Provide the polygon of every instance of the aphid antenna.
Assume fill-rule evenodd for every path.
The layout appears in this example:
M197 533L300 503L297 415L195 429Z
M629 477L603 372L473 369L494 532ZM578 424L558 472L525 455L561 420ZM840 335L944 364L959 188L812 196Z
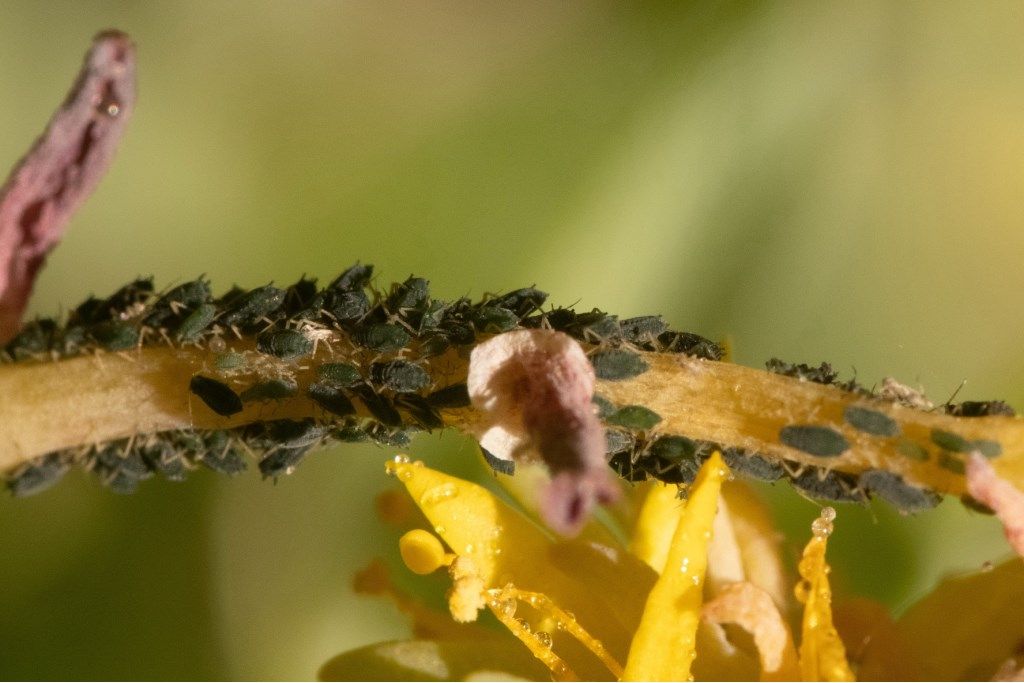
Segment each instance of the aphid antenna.
M964 387L967 383L967 379L964 378L953 392L945 402L935 407L935 409L941 408L944 409L948 406L952 405L954 400L959 393Z

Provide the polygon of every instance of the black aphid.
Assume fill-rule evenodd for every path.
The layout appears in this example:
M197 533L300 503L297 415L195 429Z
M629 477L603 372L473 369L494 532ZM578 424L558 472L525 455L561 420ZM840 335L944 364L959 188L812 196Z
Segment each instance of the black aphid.
M1005 402L998 400L991 401L966 401L959 404L946 405L946 412L951 415L963 417L1007 416L1012 417L1016 415L1016 411Z
M461 383L447 386L431 393L427 397L428 403L434 407L439 409L468 407L471 403L466 384Z
M393 360L395 361L372 363L370 370L370 375L373 382L378 386L398 392L416 392L428 386L432 382L429 374L419 365L403 360Z
M393 287L385 302L386 308L392 313L402 313L409 310L422 311L426 306L429 300L429 283L426 279L415 277L409 277L406 281Z
M57 334L58 326L55 320L46 318L26 322L20 331L5 347L5 351L13 360L20 360L35 357L46 352L53 347L54 341Z
M401 326L385 323L367 325L360 328L354 333L353 338L358 344L375 351L383 353L398 351L407 345L410 340L410 336Z
M509 331L516 328L519 323L519 317L513 312L500 306L486 305L477 309L474 313L472 321L476 329L481 332L495 334Z
M360 289L364 288L372 277L373 265L364 265L357 263L347 269L333 281L328 285L327 289L335 291L346 291Z
M864 494L857 489L856 482L851 480L849 476L835 471L830 472L813 468L807 468L804 472L792 479L792 485L812 498L836 502L864 502L865 498Z
M225 431L219 430L205 434L205 451L201 453L199 458L203 465L214 471L231 476L239 474L247 468L245 457L231 442L230 434Z
M631 451L634 447L636 443L636 438L631 432L618 429L606 429L605 433L606 445L606 454L611 455Z
M784 445L809 454L821 457L833 457L841 455L849 448L849 443L839 432L829 427L814 425L792 425L781 428L779 438Z
M186 343L196 341L212 322L216 316L217 310L215 306L208 303L201 304L183 319L175 331L175 336L179 342Z
M363 380L361 374L358 368L351 364L338 362L320 364L316 370L318 379L330 383L339 387L350 387Z
M43 491L55 485L64 475L70 467L69 457L62 452L54 452L35 459L19 467L12 472L7 482L7 486L14 497L26 497Z
M309 451L309 446L297 448L277 448L267 454L259 461L258 466L263 478L274 478L288 474L294 470Z
M816 383L828 385L833 383L839 375L828 362L822 362L817 368L806 364L794 364L785 362L777 358L772 358L765 364L768 371L774 373Z
M143 324L149 327L160 327L165 326L168 320L178 318L184 313L193 310L202 304L210 302L212 295L208 281L201 279L184 283L169 290L153 303L150 310L143 319Z
M134 348L139 342L139 332L134 325L121 321L105 321L97 324L90 328L89 334L99 345L109 351L120 351Z
M622 338L630 342L639 344L653 342L668 329L667 323L659 316L641 316L620 321L619 326Z
M347 321L360 319L367 314L370 308L369 298L363 290L340 292L326 300L326 307L329 313L338 321Z
M405 410L410 416L415 424L424 429L429 430L440 429L444 427L443 420L434 408L428 403L426 399L416 394L398 394L394 400L394 405L398 408Z
M243 407L241 398L227 385L215 379L196 374L190 381L190 391L197 396L212 410L221 416L230 416L242 411Z
M731 471L746 477L762 481L772 482L780 479L785 473L784 467L779 463L768 459L762 456L737 448L726 448L721 451L723 459Z
M392 427L397 427L403 424L401 417L399 413L387 398L376 393L373 388L367 385L363 385L355 388L355 393L362 401L370 413L385 426Z
M517 316L521 318L529 315L540 309L548 297L547 293L531 287L514 290L495 298L491 303L511 311Z
M257 336L257 350L275 356L284 360L293 360L310 354L314 347L313 341L304 334L296 330L286 329L262 333Z
M898 475L891 472L876 469L863 472L858 476L858 486L873 496L883 499L903 513L914 513L934 507L940 502L941 497L930 491L910 485Z
M169 443L161 439L156 439L151 443L140 446L138 450L141 457L147 464L149 468L158 473L164 478L170 481L179 482L183 481L187 478L188 468L184 457Z
M242 294L234 299L220 320L226 325L244 328L253 326L263 318L275 312L284 302L285 292L278 288L267 285Z
M330 382L321 381L310 384L307 390L308 397L326 411L338 416L345 416L355 414L356 408L341 388Z
M265 401L280 400L292 397L297 393L297 384L294 380L287 378L273 378L256 383L241 393L240 397L243 402L256 401Z

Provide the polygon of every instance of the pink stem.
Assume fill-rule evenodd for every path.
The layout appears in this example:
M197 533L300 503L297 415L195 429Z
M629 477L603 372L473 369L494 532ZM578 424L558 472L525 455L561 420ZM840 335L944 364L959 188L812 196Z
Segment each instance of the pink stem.
M126 35L115 30L97 34L76 80L64 102L52 117L44 133L15 167L0 193L0 343L4 343L17 333L36 276L48 253L59 242L70 219L78 208L92 193L109 166L135 105L135 47Z

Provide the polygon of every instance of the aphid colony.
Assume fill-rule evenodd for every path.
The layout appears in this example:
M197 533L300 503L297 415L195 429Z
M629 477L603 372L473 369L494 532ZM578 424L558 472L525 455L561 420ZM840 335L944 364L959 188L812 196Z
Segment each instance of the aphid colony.
M58 480L73 463L81 463L114 491L129 492L154 473L176 482L198 466L233 475L245 469L248 454L257 456L261 473L268 478L291 472L311 448L337 441L372 441L392 447L405 445L415 431L445 428L444 410L462 410L471 404L464 382L442 382L431 375L430 360L450 351L465 359L479 342L515 329L545 328L563 332L584 345L598 381L617 382L637 377L650 369L640 351L684 354L706 360L721 360L721 347L698 335L670 330L658 315L624 319L596 310L581 313L565 308L542 310L547 294L530 287L477 301L432 299L425 279L412 277L382 293L370 288L372 266L355 264L322 289L306 277L284 289L269 285L246 291L236 287L216 299L203 278L157 293L149 279L135 280L105 299L91 297L71 312L63 324L50 318L32 321L0 352L0 362L41 362L96 352L120 352L156 345L213 350L211 366L186 380L197 407L228 418L250 406L299 399L311 401L319 413L300 419L260 420L232 429L166 432L71 449L43 456L6 475L14 495L33 494ZM651 478L680 485L691 481L712 450L720 450L733 472L764 481L787 479L811 497L835 501L862 501L872 494L907 512L935 505L939 497L883 470L868 470L855 475L832 470L827 463L849 449L848 439L828 424L788 424L779 431L777 442L821 460L820 467L797 463L661 431L662 417L644 405L616 405L596 394L593 407L606 429L606 449L612 469L629 482ZM927 459L932 449L940 467L963 473L963 454L977 449L991 458L999 452L998 442L967 441L954 433L936 430L926 445L903 438L896 420L871 406L881 400L919 408L930 404L918 392L889 381L877 393L852 382L836 383L837 373L826 363L817 368L770 360L769 371L805 381L832 385L852 395L843 417L849 428L873 438L898 440L899 451L909 459ZM257 377L242 387L227 380L252 365L254 356L281 365L310 364L311 379L300 381L287 374ZM323 335L346 336L359 357L313 360ZM1005 403L994 401L943 406L947 413L960 417L1014 414ZM510 472L509 460L492 459L496 471ZM225 343L246 340L249 346L243 353Z

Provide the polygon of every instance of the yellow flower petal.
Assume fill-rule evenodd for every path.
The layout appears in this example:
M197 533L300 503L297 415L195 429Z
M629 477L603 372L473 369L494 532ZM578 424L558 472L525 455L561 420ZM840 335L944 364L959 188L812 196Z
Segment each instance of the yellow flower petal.
M759 654L761 665L761 680L796 680L800 674L796 652L790 631L770 594L752 583L745 582L732 584L721 591L719 595L705 605L702 610L703 618L714 623L735 623L752 635Z
M740 553L745 579L769 593L779 608L785 610L790 603L788 588L790 583L782 561L781 550L782 536L775 526L770 511L753 488L746 483L734 480L724 483L722 491Z
M831 594L828 578L830 569L825 560L828 535L831 533L835 510L826 507L812 526L814 536L805 547L798 569L802 580L797 586L797 598L805 604L802 626L802 636L799 654L802 679L806 681L851 681L855 680L846 658L844 646L832 622L831 605Z
M702 467L690 491L690 495L676 529L663 573L648 596L642 620L631 645L623 680L687 680L696 652L696 639L707 559L707 548L716 512L721 485L729 472L717 451Z
M637 557L645 562L655 571L660 574L664 568L681 511L686 503L677 496L678 487L653 482L644 498L630 542L630 551Z

